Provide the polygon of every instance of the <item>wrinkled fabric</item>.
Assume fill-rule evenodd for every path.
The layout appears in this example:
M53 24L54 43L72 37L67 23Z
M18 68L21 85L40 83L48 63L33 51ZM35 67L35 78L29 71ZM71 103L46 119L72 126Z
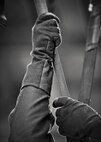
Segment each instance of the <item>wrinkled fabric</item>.
M16 106L12 113L11 112L9 120L11 124L10 125L10 131L11 129L10 135L9 142L43 142L41 141L48 142L53 142L53 139L49 131L51 123L50 122L50 113L48 103L49 105L49 98L47 94L43 91L37 88L31 87L25 87L20 93L19 98L18 98Z
M11 126L10 124L11 134L9 140L9 142L41 142L42 140L45 142L53 142L53 140L51 134L50 135L49 130L51 126L49 105L49 99L51 87L52 80L53 74L53 70L51 66L52 65L43 65L48 61L42 60L44 61L35 61L28 66L25 76L23 80L22 86L15 108L11 114L10 115L10 119L9 119Z

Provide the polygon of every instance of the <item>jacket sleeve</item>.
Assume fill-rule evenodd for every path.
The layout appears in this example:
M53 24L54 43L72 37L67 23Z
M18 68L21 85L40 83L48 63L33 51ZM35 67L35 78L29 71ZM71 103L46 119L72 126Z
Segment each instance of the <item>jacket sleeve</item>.
M34 57L32 63L28 65L26 73L22 83L22 85L19 96L18 97L17 102L15 107L9 116L10 130L9 142L52 142L54 141L52 136L50 132L50 128L51 124L50 119L49 100L50 96L52 82L53 72L52 62L46 59L39 59L36 57Z

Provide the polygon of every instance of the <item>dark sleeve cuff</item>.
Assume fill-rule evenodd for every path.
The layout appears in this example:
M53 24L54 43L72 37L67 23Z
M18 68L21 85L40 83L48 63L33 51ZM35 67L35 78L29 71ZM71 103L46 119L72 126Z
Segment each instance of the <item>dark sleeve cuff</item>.
M89 132L89 137L92 139L100 140L101 142L101 118L100 118L90 126L89 129L88 134Z

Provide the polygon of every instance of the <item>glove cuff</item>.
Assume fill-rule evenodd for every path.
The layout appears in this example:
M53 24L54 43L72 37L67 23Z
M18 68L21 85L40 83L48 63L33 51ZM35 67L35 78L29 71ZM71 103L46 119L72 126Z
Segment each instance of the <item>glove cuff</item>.
M53 73L53 67L52 62L46 59L42 59L40 60L39 58L35 58L34 56L33 61L33 62L27 66L27 70L25 76L23 80L21 89L22 89L27 86L33 86L43 90L49 95L50 95L52 83Z
M36 43L38 44L36 45L33 44L33 47L31 53L32 57L40 58L41 59L45 59L49 60L53 62L55 57L55 45L54 41L47 41L47 45L46 42L44 45L44 42L40 43Z

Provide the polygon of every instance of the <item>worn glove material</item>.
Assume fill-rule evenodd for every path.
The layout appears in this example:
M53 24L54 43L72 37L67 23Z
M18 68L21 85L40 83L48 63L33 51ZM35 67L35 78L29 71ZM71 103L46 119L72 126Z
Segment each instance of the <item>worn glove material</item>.
M101 122L101 119L99 115L96 111L86 104L85 104L73 99L65 97L57 99L53 102L53 105L55 108L60 107L56 110L56 114L57 118L56 122L59 127L59 130L60 134L64 135L65 136L69 136L77 138L81 138L88 137L89 135L91 126L95 123L100 120Z
M32 29L32 49L31 56L32 54L34 64L29 65L27 71L27 76L26 74L23 83L22 88L25 86L29 85L30 82L30 85L34 85L35 87L40 88L49 94L50 94L52 84L53 68L53 64L55 56L55 48L60 45L61 41L61 35L59 25L58 26L59 21L58 17L51 13L45 13L38 17L38 18L33 28Z

